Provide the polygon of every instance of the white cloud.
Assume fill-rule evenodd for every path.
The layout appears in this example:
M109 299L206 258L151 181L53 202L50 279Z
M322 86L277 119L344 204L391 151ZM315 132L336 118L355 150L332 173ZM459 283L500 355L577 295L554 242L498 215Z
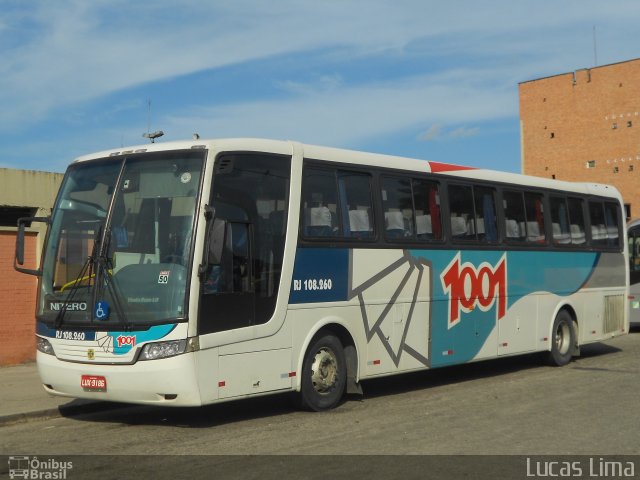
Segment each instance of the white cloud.
M492 73L481 72L472 77L466 72L448 73L446 85L440 79L429 76L418 76L394 82L352 87L347 86L330 90L310 89L284 100L267 100L185 110L178 115L168 116L162 120L167 130L184 137L197 130L202 136L253 136L283 138L340 146L348 146L382 135L407 129L415 129L417 133L423 124L438 123L430 134L435 134L442 126L482 120L503 118L517 114L515 88L486 89L482 85ZM456 135L476 133L472 130L459 130Z
M593 51L592 26L597 25L599 64L638 57L635 20L640 16L640 1L617 1L615 7L597 0L527 0L520 2L500 0L480 5L474 1L441 2L418 0L329 0L321 2L301 0L212 2L207 0L132 2L128 0L62 0L54 2L17 2L0 12L0 133L21 132L38 122L57 121L56 115L64 117L104 119L136 100L115 100L117 106L97 112L90 109L90 102L130 89L166 81L188 90L190 74L205 71L224 73L226 67L296 54L281 78L265 78L280 95L266 94L254 101L214 103L203 97L154 121L172 136L189 137L195 130L206 136L255 135L348 146L369 138L409 129L417 139L428 125L439 125L448 138L478 134L478 127L459 127L502 118L517 117L517 82L591 66ZM364 60L375 75L352 78L339 71ZM106 125L101 133L122 136L117 130L139 132L140 124ZM406 70L385 69L389 59L403 60Z
M439 124L433 124L424 132L418 135L418 140L423 141L430 141L435 140L441 137L442 133L442 126Z
M591 51L590 36L592 22L622 21L640 12L636 2L619 2L614 10L600 1L546 3L530 2L494 2L479 9L476 2L435 3L416 0L400 3L393 1L337 1L319 2L292 0L275 2L238 1L230 2L189 1L179 3L163 1L141 4L121 0L87 2L78 0L57 2L26 3L22 10L3 12L0 23L19 22L28 26L20 45L9 41L10 49L2 48L3 64L0 68L0 103L5 106L0 114L4 125L11 121L22 122L45 114L55 107L97 97L124 88L222 66L281 54L331 48L348 56L377 55L382 51L396 51L401 55L412 44L426 45L430 54L477 54L482 56L511 50L514 56L523 54L552 61L554 57L570 55L578 50ZM564 25L567 32L560 39L555 35L526 35ZM583 46L576 46L576 30L565 26L585 22ZM602 27L602 43L606 41L607 31Z
M480 130L479 127L473 127L469 128L464 126L455 128L451 130L446 130L439 124L433 124L424 132L418 135L417 139L420 141L430 141L446 139L457 139L477 136Z
M461 138L472 137L477 135L479 131L479 127L466 128L468 127L460 127L455 129L449 133L449 137L456 139Z

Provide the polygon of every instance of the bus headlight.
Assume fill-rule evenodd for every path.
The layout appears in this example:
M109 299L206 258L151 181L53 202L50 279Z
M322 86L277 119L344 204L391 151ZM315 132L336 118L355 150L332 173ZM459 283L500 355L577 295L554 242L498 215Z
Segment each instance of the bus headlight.
M53 348L51 344L47 339L37 336L36 337L36 346L37 350L43 353L51 355L55 355L54 349Z
M198 349L198 343L196 338L189 338L191 339L186 339L170 341L149 343L144 346L140 355L139 360L153 360L171 357L185 353L194 351Z

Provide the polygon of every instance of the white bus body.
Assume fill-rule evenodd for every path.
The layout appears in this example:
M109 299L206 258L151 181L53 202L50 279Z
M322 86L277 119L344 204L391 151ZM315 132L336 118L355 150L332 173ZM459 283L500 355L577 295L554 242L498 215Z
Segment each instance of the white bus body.
M46 391L55 395L155 405L196 406L257 395L289 391L299 392L304 406L317 411L335 406L346 391L358 391L362 379L538 351L547 352L552 364L566 364L581 346L628 332L627 284L629 275L621 197L612 186L578 184L418 160L253 138L147 144L80 157L69 167L51 218L41 271L37 317L38 367Z

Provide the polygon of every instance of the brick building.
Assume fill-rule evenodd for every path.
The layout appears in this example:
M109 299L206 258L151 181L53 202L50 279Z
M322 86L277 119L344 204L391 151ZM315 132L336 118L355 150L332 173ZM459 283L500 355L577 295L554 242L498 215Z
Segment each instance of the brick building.
M614 185L622 192L629 218L640 217L640 124L640 58L619 63L597 67L519 83L521 131L522 172L526 174L563 180L605 183Z
M18 217L49 216L63 175L54 173L7 169L0 169L0 313L0 366L26 362L35 358L35 318L37 278L16 272L13 267L17 229L16 226ZM33 223L31 228L26 228L25 243L25 268L35 268L39 263L46 229L43 223Z

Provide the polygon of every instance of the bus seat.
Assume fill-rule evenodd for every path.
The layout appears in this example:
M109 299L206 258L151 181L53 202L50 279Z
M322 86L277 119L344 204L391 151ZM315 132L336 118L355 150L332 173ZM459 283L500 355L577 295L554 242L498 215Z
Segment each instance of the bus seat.
M453 237L464 237L467 233L467 222L463 217L459 216L451 216L451 229Z
M578 225L576 224L572 224L571 223L570 228L572 243L575 244L582 244L586 242L586 238L584 230Z
M320 207L313 207L308 210L308 222L305 228L305 234L309 236L330 236L332 233L332 216L330 210L325 205Z
M541 234L539 224L535 221L529 221L526 223L527 231L527 241L534 242L543 241L545 238L544 234Z
M601 225L592 225L591 227L592 235L592 239L595 240L602 240L606 239L606 229L604 225L600 224Z
M405 236L406 232L405 230L404 219L402 212L398 211L390 211L385 213L386 233L388 237L395 238L400 238Z
M471 217L468 222L468 231L471 235L476 233L482 235L485 233L485 229L484 218L480 217L474 221ZM476 230L476 226L477 228L477 233Z
M617 239L619 235L618 234L618 229L615 227L606 227L607 234L607 238L610 239Z
M370 224L369 215L367 210L356 209L349 211L349 227L351 232L351 236L362 237L368 237L371 231Z
M431 238L433 233L431 215L416 215L416 232L419 238Z
M570 243L571 239L569 233L563 233L559 223L553 223L552 228L554 243L563 244Z
M519 223L514 219L506 219L505 229L506 237L512 239L521 239Z

